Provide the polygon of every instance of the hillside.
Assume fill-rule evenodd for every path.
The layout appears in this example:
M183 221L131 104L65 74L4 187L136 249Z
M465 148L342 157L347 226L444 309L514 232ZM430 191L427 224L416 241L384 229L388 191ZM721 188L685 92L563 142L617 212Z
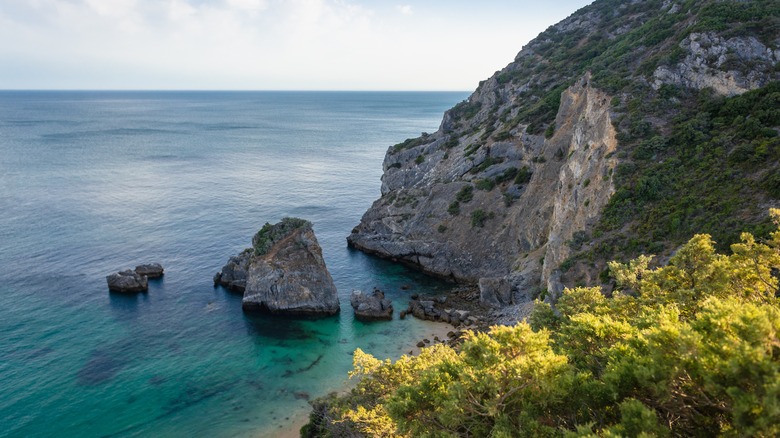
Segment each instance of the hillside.
M438 131L391 146L385 157L381 196L366 213L348 239L350 246L414 266L431 274L461 282L479 283L484 301L511 306L541 296L556 298L565 285L588 284L613 288L605 263L613 259L627 260L643 253L659 254L661 262L696 232L711 233L720 249L728 248L744 229L764 238L771 229L767 208L780 206L780 139L780 4L773 1L631 1L599 0L546 30L522 49L513 62L482 83L468 99L446 112Z

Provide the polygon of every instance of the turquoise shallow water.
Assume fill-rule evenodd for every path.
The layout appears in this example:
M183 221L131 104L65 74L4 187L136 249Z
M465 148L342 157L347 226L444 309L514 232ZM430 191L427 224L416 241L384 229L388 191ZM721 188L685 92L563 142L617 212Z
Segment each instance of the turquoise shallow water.
M399 309L410 292L442 293L449 287L387 262L347 249L345 237L379 192L382 158L389 145L437 128L443 111L466 97L467 93L163 92L0 92L0 425L0 436L240 436L269 435L308 408L304 395L314 397L342 387L356 346L381 357L398 357L431 326L413 319L367 324L354 321L347 297L353 288L385 290ZM229 257L247 246L257 228L288 215L311 219L340 295L342 310L340 316L312 321L245 315L240 309L240 297L212 285L212 276ZM130 296L108 294L104 275L146 261L161 261L167 270L164 279L151 281L149 293Z

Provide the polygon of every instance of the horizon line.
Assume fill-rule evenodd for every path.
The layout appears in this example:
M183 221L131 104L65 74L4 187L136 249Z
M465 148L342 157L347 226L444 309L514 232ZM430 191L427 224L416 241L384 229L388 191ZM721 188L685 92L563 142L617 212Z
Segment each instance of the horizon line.
M402 93L425 92L440 92L444 93L453 92L474 92L474 90L439 90L411 89L407 90L397 89L156 89L152 88L146 89L124 89L118 88L114 89L64 88L60 89L54 88L0 88L0 92L332 92L336 93L351 92L395 92Z

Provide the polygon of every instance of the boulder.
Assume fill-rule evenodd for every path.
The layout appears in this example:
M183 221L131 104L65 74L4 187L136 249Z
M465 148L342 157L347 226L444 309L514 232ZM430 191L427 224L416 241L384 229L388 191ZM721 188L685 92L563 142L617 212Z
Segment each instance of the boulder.
M479 278L480 302L491 307L498 308L512 304L511 289L511 284L507 279L503 278Z
M128 269L128 270L117 272L106 277L108 286L110 291L125 293L143 292L148 290L148 281L146 276L140 275L136 272Z
M363 321L386 320L392 320L393 308L391 301L385 298L384 293L380 290L375 288L371 295L358 290L353 290L351 296L350 303L353 308L356 319Z
M253 248L239 255L228 270L223 269L220 281L224 283L229 280L232 288L238 288L241 284L245 284L242 306L245 311L264 311L276 314L299 315L332 315L339 312L339 302L336 288L324 262L322 251L314 234L311 223L302 219L286 218L274 225L267 224L253 237ZM248 258L248 266L242 279L244 258ZM230 280L226 279L228 272L232 276Z
M247 275L252 252L250 248L235 256L231 257L228 262L223 268L221 272L217 273L214 278L215 285L219 284L231 290L242 293L245 291Z
M149 264L144 264L136 266L135 272L140 275L145 276L150 279L153 279L162 277L164 273L164 270L161 264L157 263L151 263Z

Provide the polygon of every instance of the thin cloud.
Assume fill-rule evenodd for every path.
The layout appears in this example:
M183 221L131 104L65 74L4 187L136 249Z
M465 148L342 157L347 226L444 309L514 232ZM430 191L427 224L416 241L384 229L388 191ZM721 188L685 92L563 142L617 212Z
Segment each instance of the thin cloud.
M423 23L406 18L423 13L417 6L361 0L0 0L0 88L182 89L473 89L477 83L510 61L524 43L548 26L590 0L566 0L583 4L563 6L557 17L543 17L534 11L523 16L522 0L512 10L499 1L450 7L448 2L426 4L425 15L432 17Z
M412 6L407 4L408 5L397 5L396 8L397 11L404 15L412 15L413 13Z

